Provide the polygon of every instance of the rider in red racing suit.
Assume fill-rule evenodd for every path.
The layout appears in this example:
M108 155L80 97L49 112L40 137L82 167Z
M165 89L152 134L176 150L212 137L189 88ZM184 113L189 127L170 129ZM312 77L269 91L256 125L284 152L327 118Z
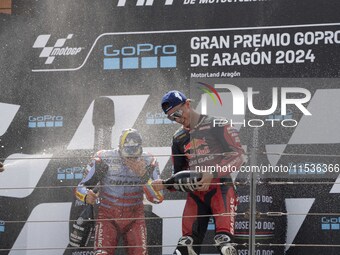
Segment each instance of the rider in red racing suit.
M193 192L189 192L187 198L183 214L182 225L182 237L179 242L174 254L185 255L195 255L200 253L200 247L205 235L210 217L197 217L201 215L209 215L214 214L215 229L216 233L214 240L217 247L222 255L236 254L236 250L230 245L234 234L234 215L221 215L226 213L231 214L236 212L237 199L233 185L214 185L214 183L228 182L231 183L230 172L238 170L245 161L244 152L241 146L237 130L231 126L221 124L216 118L198 114L190 106L190 100L186 98L184 94L178 91L171 91L164 95L162 102L162 107L168 118L183 125L174 135L172 147L174 174L183 170L191 170L199 172L203 172L202 180L198 183L201 187ZM155 190L160 190L165 187L158 181L154 181L153 183Z
M116 247L121 236L125 246L130 246L127 249L128 255L143 254L147 254L147 242L143 200L143 192L151 203L160 203L163 199L163 194L159 192L155 192L149 184L151 181L159 178L159 170L157 161L152 155L142 152L141 142L141 138L138 132L133 129L125 129L121 135L119 149L98 151L95 157L87 167L86 176L79 184L76 193L77 198L85 203L94 204L99 196L100 200L98 211L98 217L96 223L95 246L96 254L100 255L107 254L114 255ZM97 195L91 189L97 185L101 187Z

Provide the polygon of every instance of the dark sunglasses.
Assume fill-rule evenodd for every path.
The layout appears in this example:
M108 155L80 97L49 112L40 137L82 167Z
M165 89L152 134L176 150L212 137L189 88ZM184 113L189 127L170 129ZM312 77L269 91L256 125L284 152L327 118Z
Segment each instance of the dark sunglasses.
M177 118L181 118L183 115L183 111L179 109L180 110L178 110L167 116L169 120L174 121L176 121Z

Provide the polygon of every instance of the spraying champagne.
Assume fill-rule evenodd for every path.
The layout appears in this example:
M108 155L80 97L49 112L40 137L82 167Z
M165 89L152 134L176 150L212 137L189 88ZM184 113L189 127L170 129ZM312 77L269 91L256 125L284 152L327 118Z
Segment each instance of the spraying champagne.
M93 245L94 233L94 228L95 224L94 219L94 206L92 205L85 204L75 199L75 200L71 209L71 217L72 226L70 223L70 241L68 247L72 247L72 249L67 249L63 255L77 254L78 251L90 250ZM111 144L112 128L115 122L114 102L110 99L106 97L100 97L95 100L93 110L92 122L95 128L94 147L94 151L106 149L111 149ZM91 189L96 193L97 192L96 188ZM83 248L88 247L90 248Z
M106 97L100 97L95 100L94 103L92 122L95 128L95 138L94 147L95 151L106 149L111 149L111 142L112 128L115 122L114 102L110 99Z

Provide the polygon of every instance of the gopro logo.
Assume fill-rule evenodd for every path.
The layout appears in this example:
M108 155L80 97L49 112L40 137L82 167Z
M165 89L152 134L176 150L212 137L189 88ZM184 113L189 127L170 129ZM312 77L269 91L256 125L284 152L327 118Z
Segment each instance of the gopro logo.
M152 6L154 2L154 0L137 0L136 2L136 6ZM119 0L117 6L120 7L125 6L126 2L126 0ZM173 0L165 0L165 5L171 5L173 4Z
M155 45L148 43L138 44L135 46L125 46L120 49L116 49L113 45L106 45L104 48L104 70L121 69L127 69L150 68L175 68L177 60L176 54L177 54L177 45Z
M322 217L321 220L321 229L324 230L340 230L340 217Z
M0 220L0 232L5 232L5 222Z
M28 127L31 128L36 128L55 127L62 127L63 125L63 116L55 116L49 115L45 115L43 116L36 116L38 117L33 116L29 116L29 120Z
M84 171L83 167L70 167L66 168L58 168L57 171L57 179L60 180L72 180L76 179L81 180L83 177L83 173Z

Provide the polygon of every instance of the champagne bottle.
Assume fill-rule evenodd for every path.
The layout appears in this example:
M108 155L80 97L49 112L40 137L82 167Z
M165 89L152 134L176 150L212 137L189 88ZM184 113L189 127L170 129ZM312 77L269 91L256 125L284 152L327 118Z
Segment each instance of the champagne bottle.
M74 247L87 247L91 238L93 235L95 227L94 214L94 206L90 204L86 204L85 207L73 224L70 233L70 239L69 246ZM98 188L97 186L92 189L94 193L98 193Z
M74 247L86 247L91 237L94 230L95 225L94 218L94 210L93 205L87 204L89 205L85 205L85 207L77 219L73 224L72 229L70 235L70 245Z
M175 189L179 191L188 192L194 191L201 186L197 183L202 179L202 173L194 171L186 170L185 171L181 171L173 175L169 178L165 180L163 180L163 184L166 185L167 190L168 189Z

